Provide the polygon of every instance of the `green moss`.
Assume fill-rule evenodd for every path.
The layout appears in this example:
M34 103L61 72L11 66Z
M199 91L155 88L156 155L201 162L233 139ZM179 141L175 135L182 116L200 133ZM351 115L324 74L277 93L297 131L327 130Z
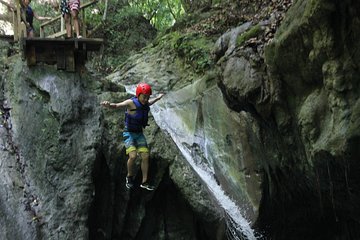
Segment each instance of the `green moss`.
M242 45L248 40L259 35L262 30L260 25L258 24L254 26L247 31L242 34L238 36L236 43L237 46L241 46Z
M174 43L174 48L179 57L185 60L185 62L191 66L196 73L202 73L209 69L213 66L213 63L211 55L211 49L214 43L203 37L198 34L188 34L186 35L178 35L176 40Z
M155 50L157 51L159 50L158 48L167 48L165 49L173 48L173 47L176 43L176 42L181 36L181 34L179 32L175 31L173 32L171 32L164 35L158 35L158 36L153 42L153 47L159 47Z

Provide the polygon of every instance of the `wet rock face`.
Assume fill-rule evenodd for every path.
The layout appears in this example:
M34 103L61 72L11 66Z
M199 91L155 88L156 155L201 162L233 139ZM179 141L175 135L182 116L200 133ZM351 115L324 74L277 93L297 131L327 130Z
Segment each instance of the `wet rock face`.
M104 132L99 133L101 127L98 109L98 101L89 92L98 90L76 78L67 85L62 84L66 76L40 68L26 74L13 81L17 85L6 85L7 98L12 107L11 114L13 126L10 132L13 139L13 163L17 169L12 175L12 179L19 179L12 184L20 189L9 186L9 190L14 192L23 199L20 205L16 205L16 209L26 208L6 222L4 232L17 231L12 227L14 222L21 225L22 221L31 222L17 238L44 236L50 239L55 238L54 231L65 238L71 233L77 236L88 236L92 239L115 237L122 239L126 237L148 236L149 231L156 232L159 240L163 234L175 237L186 235L192 238L221 239L225 237L225 225L221 211L189 167L185 163L174 144L155 127L150 127L146 133L152 149L153 169L152 174L159 188L157 194L149 194L139 191L129 193L124 186L126 156L123 151L123 146L118 143L122 141L119 131L123 122L123 112L104 112ZM205 122L206 129L211 130L212 123L217 121L221 111L210 115L214 106L211 97L206 97L202 114L210 116ZM217 162L219 180L228 190L239 189L236 183L236 172L231 173L234 179L230 180L220 178L225 168ZM100 98L112 99L116 102L128 98L129 94L119 92L113 93L105 91ZM218 152L225 154L232 149L231 136L223 140L219 138L220 143L225 140L228 147ZM210 131L206 134L222 134L230 131L231 125L220 128L218 132ZM221 98L220 90L207 92L209 96ZM29 71L22 63L17 62L16 68L23 72ZM99 147L99 139L105 142L103 147ZM31 106L32 111L26 112L25 106ZM172 212L181 208L181 214ZM14 71L14 76L21 76L18 72ZM4 205L4 212L10 206ZM155 215L159 212L166 217ZM247 163L239 163L247 168ZM197 131L205 126L199 125ZM162 209L164 205L172 207ZM239 117L234 113L234 120ZM10 198L11 203L17 200ZM160 223L154 225L153 220ZM232 163L239 167L236 161ZM185 226L180 224L185 221Z
M45 67L30 70L17 61L3 79L5 95L11 105L12 129L0 128L3 145L9 150L0 152L1 161L0 166L0 237L6 239L52 239L77 237L89 239L225 239L227 228L222 209L213 195L209 194L209 183L200 179L189 166L180 147L193 158L195 163L212 169L216 187L220 186L241 208L254 227L268 239L359 239L360 166L358 162L360 141L359 52L360 46L359 1L318 1L296 1L278 30L272 27L279 23L275 13L270 20L253 24L245 23L214 41L214 68L208 71L195 71L189 61L190 57L181 56L171 43L179 43L179 37L171 35L162 37L164 43L159 43L130 58L119 71L107 77L104 84L89 77L61 74ZM130 97L123 86L132 87L140 81L147 81L153 86L155 94L164 90L167 94L153 109L153 117L167 124L164 132L151 120L151 125L145 131L151 151L151 175L157 187L156 192L127 191L124 185L127 158L122 143L123 111L101 111L98 103L102 100L118 102ZM196 38L188 35L190 44L183 46L196 51ZM142 176L138 173L136 179L138 184Z
M354 120L358 115L359 82L358 78L359 56L356 50L352 55L348 49L358 49L359 29L358 13L360 5L354 1L343 2L317 1L297 1L286 15L285 19L271 41L260 42L261 34L256 39L239 46L238 42L230 39L243 38L252 26L242 25L243 31L238 31L240 27L226 33L216 42L214 52L221 71L218 82L228 107L236 111L244 111L255 119L256 125L260 127L258 147L259 151L257 164L263 172L262 185L262 199L257 224L275 239L294 238L294 233L286 230L296 228L299 238L327 238L332 239L336 236L358 236L357 227L353 224L358 220L359 209L353 200L358 199L359 177L354 174L359 168L353 157L358 154L358 150L354 149L354 145L359 143L359 126ZM355 209L356 215L351 214L347 209ZM333 226L332 230L325 232L326 226ZM270 22L264 23L263 28L274 24ZM313 216L312 221L307 221L308 216ZM273 219L283 219L275 223ZM264 47L265 55L261 54Z
M189 149L197 161L213 166L218 183L242 206L246 206L259 231L275 239L284 239L294 237L290 230L297 229L296 234L305 238L314 238L355 235L358 214L352 215L345 209L358 209L353 200L359 197L352 189L358 189L358 178L355 173L359 167L355 160L358 152L355 147L359 142L358 108L359 104L357 51L352 56L347 49L358 49L358 33L349 29L359 29L355 10L351 6L355 2L331 3L324 1L297 1L285 19L272 40L261 37L253 41L236 41L252 28L250 24L240 26L222 36L215 44L213 53L217 62L218 72L201 75L186 74L181 67L167 71L165 79L159 66L174 66L179 59L170 56L162 57L161 50L152 55L155 64L146 65L156 70L146 75L157 90L166 89L172 91L161 106L163 115L171 114L174 127L170 126L180 139L185 148ZM114 75L113 81L128 85L135 84L126 75L139 79L146 79L142 62L138 65L128 64L124 76ZM272 21L260 23L266 29L258 34L265 34L272 25ZM325 231L326 226L333 226L332 231ZM348 190L346 194L341 190L345 185ZM331 20L334 16L338 20L336 24ZM259 39L267 40L261 46ZM340 37L348 34L349 38ZM170 85L166 78L172 80Z
M298 1L288 13L287 17L272 42L266 50L266 57L271 81L278 86L279 100L273 105L274 109L280 109L283 114L274 114L277 127L283 138L281 145L291 151L279 149L283 158L267 173L269 201L264 204L264 214L270 213L269 221L279 214L286 215L287 210L298 217L285 217L284 224L289 227L300 224L305 215L315 216L310 222L303 222L305 227L298 232L313 238L327 237L332 240L337 237L358 236L356 224L360 210L353 200L358 199L359 177L354 174L359 168L359 164L354 161L354 156L358 154L358 150L354 149L354 143L359 144L359 127L353 120L357 115L359 93L358 68L359 54L351 54L347 49L359 49L359 32L350 29L360 29L355 12L358 14L359 8L353 8L359 4L354 1L345 2L313 1L313 5L303 1ZM271 231L280 239L284 238L277 224ZM270 210L274 205L285 208L280 214ZM301 19L294 13L303 11ZM324 232L327 226L332 226L331 231ZM295 190L290 189L293 184L297 186ZM346 209L353 209L352 214ZM350 38L343 38L346 34ZM298 202L297 198L304 199Z
M91 89L87 76L77 76L60 74L52 67L39 67L28 69L22 61L18 60L13 63L4 78L4 98L10 107L10 119L12 127L7 129L6 147L7 163L2 169L13 183L7 185L10 196L3 198L1 212L12 225L6 224L0 233L3 239L41 239L70 238L74 236L86 239L88 235L87 219L88 209L93 198L92 174L94 161L97 157L96 148L98 148L101 134L98 108L94 108L97 104L97 97L88 89ZM2 178L1 182L9 182L6 178ZM18 232L11 237L8 236L14 232Z
M356 2L332 3L325 1L297 1L273 39L265 48L265 56L254 46L230 46L236 42L231 40L229 33L216 43L214 51L221 71L217 80L226 107L212 88L217 89L207 78L198 77L199 82L205 83L205 88L199 87L199 83L175 89L164 106L181 119L186 129L186 141L194 153L200 154L198 161L204 161L215 166L217 179L235 199L243 200L245 194L254 208L259 207L258 215L254 214L259 230L277 239L284 239L294 237L290 230L296 229L296 235L306 238L331 238L357 235L358 208L354 202L358 197L359 178L355 173L359 168L355 159L359 152L355 147L359 142L358 108L359 104L358 55L356 51L352 54L346 49L358 49L359 32L349 30L359 28L356 10L351 7ZM256 181L251 184L245 181L250 168ZM231 110L234 115L240 113L235 125L229 124ZM234 136L223 130L227 124L231 125L232 133L242 133ZM225 149L232 157L224 157L220 149ZM205 134L208 144L201 145L201 139ZM211 95L211 103L206 105L206 94ZM244 159L251 162L250 167L244 168ZM261 189L261 197L255 198L250 196L254 196ZM207 126L211 130L212 134L206 135ZM346 209L355 209L356 214L352 214ZM171 78L179 80L176 86L181 86L180 78ZM328 225L333 227L331 231L325 230ZM216 124L205 125L213 120ZM255 177L258 173L262 173L260 178ZM220 134L224 141L218 140ZM332 22L335 16L337 23Z
M146 129L149 144L152 149L150 175L157 187L156 192L150 193L139 188L131 192L125 188L126 164L127 156L125 155L121 131L123 127L124 115L123 111L104 111L99 104L104 99L119 102L130 97L123 87L116 88L100 85L98 81L85 74L81 75L58 72L51 66L39 66L29 69L21 59L13 62L3 79L4 94L3 98L11 108L9 122L1 127L1 146L5 148L0 153L1 158L0 179L1 185L0 224L0 239L69 239L73 238L86 239L165 239L170 236L173 240L185 236L189 239L225 239L225 223L220 212L192 171L186 164L173 142L158 129L151 119L151 126ZM141 174L139 170L135 182L140 185ZM176 158L178 163L170 165Z

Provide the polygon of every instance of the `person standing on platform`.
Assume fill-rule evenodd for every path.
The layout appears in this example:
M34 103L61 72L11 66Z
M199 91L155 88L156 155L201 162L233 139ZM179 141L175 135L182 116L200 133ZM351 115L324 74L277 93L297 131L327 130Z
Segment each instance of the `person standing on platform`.
M72 17L75 32L78 39L83 38L80 34L79 20L78 16L80 8L80 0L61 0L60 8L61 10L62 15L65 21L66 29L66 38L72 38L72 34L71 17Z
M27 36L29 38L33 38L34 36L33 18L35 17L38 20L50 20L53 18L49 17L38 16L30 6L31 0L23 0L22 3L21 13L21 17L26 26Z

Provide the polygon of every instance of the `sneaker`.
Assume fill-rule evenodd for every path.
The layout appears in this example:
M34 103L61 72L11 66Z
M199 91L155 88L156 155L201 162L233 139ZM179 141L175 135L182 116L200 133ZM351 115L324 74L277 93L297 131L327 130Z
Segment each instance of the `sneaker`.
M126 177L126 186L129 190L130 189L134 187L133 177L131 175L130 177Z
M141 184L140 187L149 191L151 191L155 190L155 187L151 185L147 182L145 182Z
M83 37L80 35L76 37L79 39L81 39Z

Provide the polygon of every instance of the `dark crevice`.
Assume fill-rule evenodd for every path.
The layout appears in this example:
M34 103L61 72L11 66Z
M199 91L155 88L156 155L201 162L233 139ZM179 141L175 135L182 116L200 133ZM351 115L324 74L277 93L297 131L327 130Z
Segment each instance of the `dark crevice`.
M225 85L220 81L219 83L218 81L218 86L225 97L224 96L224 100L227 106L231 109L237 112L243 111L248 112L254 115L259 115L256 110L254 106L244 98L245 99L239 99L238 96L234 98L235 94L228 93Z
M114 239L157 240L162 233L168 239L175 239L174 237L181 235L188 236L193 239L225 240L225 221L220 219L203 219L196 213L178 190L169 175L169 169L166 170L162 178L155 191L151 192L145 190L138 187L129 191L125 187L124 181L125 171L126 157L123 151L119 161L111 171L103 153L99 152L94 165L93 178L95 187L94 198L90 210L88 222L90 240ZM154 174L158 167L154 163L150 171ZM142 174L138 172L138 177L136 181L140 181L140 175ZM163 159L156 159L156 161L166 161Z
M93 240L110 239L109 233L111 233L112 221L113 203L112 201L113 197L113 193L111 180L110 171L105 158L101 151L97 157L94 164L94 168L92 176L94 184L95 189L93 201L91 207L90 207L88 223L89 227L89 240Z

